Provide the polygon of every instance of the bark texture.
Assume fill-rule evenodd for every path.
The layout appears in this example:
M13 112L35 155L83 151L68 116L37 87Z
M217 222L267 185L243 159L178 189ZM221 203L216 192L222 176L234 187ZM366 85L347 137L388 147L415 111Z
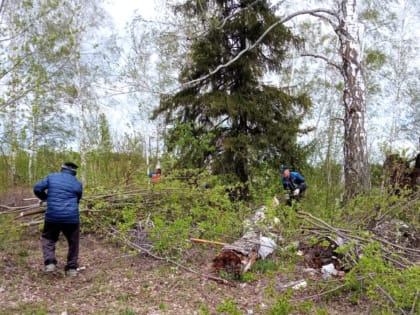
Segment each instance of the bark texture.
M340 10L340 23L336 30L340 43L340 51L342 58L342 74L344 78L344 86L343 101L345 109L344 120L344 168L345 190L345 201L364 191L370 190L370 179L367 152L367 137L365 127L366 99L365 98L365 84L363 74L363 70L361 62L363 53L360 40L361 26L358 22L355 0L342 0Z
M229 274L238 276L249 270L258 259L264 259L273 253L277 246L276 242L279 238L279 235L271 232L272 228L266 220L265 214L267 209L264 205L256 211L253 218L244 221L244 232L241 238L240 238L231 244L225 244L221 251L219 253L213 260L213 269L215 273L223 270Z

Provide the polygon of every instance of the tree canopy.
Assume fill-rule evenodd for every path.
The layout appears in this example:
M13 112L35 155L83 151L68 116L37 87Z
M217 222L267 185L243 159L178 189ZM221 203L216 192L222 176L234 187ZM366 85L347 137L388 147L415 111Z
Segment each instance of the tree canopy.
M282 62L288 49L301 43L300 39L292 34L288 28L280 24L265 36L258 46L248 51L235 62L224 67L212 75L205 77L210 71L232 59L260 37L278 19L266 0L255 2L247 0L239 1L189 1L175 7L175 11L180 13L185 17L196 19L204 32L202 36L190 39L190 46L179 79L183 86L177 93L163 95L153 117L165 116L165 123L174 127L169 129L167 137L169 150L177 153L182 161L193 163L196 167L208 166L217 174L228 174L245 185L242 193L246 196L250 167L263 161L279 166L283 163L289 163L300 156L301 151L296 144L296 137L299 131L299 126L311 103L306 94L294 95L292 90L286 87L273 86L266 83L264 74L282 72ZM187 128L192 141L179 141L181 133Z

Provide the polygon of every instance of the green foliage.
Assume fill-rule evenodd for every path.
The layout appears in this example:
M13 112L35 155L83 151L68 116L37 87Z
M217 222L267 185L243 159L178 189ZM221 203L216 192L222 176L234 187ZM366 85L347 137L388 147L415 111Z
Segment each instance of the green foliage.
M170 172L157 184L144 190L137 196L130 197L129 202L130 206L121 206L113 200L118 200L118 191L114 192L115 196L110 203L100 199L97 201L91 200L82 206L94 210L83 218L83 229L100 230L110 225L116 226L123 234L130 231L136 223L141 222L146 229L144 232L148 234L149 241L153 242L153 250L159 255L179 258L191 246L190 237L223 241L238 237L242 230L242 223L245 217L249 217L250 208L241 203L232 203L229 198L223 186L216 177L201 177L193 170ZM90 191L85 194L102 194L108 190L104 187L98 187L94 191ZM209 183L209 188L205 189L203 183ZM188 174L190 176L179 176ZM124 203L128 202L126 197Z
M219 270L218 272L218 276L222 279L224 279L230 281L238 281L242 280L242 275L238 273L234 272L230 272L225 270ZM248 278L248 276L245 277Z
M361 18L365 20L371 20L375 21L379 19L380 13L380 12L374 9L366 9L365 11L361 13Z
M191 228L192 218L188 217L177 218L174 222L169 222L165 221L162 217L156 216L153 218L154 224L154 228L151 232L151 238L153 241L154 246L154 250L158 253L163 254L163 253L171 256L178 256L191 246L191 244L185 241L188 239Z
M314 302L310 301L306 301L301 303L297 306L298 311L303 314L314 314ZM319 314L318 311L317 314ZM329 313L325 314L327 315Z
M304 197L301 202L302 208L304 209L310 209L310 212L321 218L327 218L333 220L337 219L337 213L339 212L340 202L340 196L343 191L343 185L341 181L341 165L334 163L327 164L327 161L326 163L316 168L312 167L308 167L302 170L302 172L305 177L308 187Z
M380 253L380 243L372 243L367 245L363 254L358 263L346 276L345 281L347 288L354 292L357 296L366 295L373 301L380 301L384 305L383 310L387 309L392 310L402 309L408 312L413 309L419 309L420 305L418 298L419 288L420 270L420 266L412 266L406 269L401 270L392 265L389 261L385 260ZM390 298L395 302L391 303Z
M175 94L162 96L159 106L153 113L153 119L163 115L166 125L173 125L168 130L169 149L182 164L195 167L203 167L206 163L211 168L214 174L224 175L228 184L234 185L232 199L251 200L249 188L252 171L263 161L272 164L280 163L279 160L290 160L301 156L301 150L296 143L296 137L305 112L309 109L311 102L305 94L293 95L279 88L262 84L263 75L268 71L282 71L281 63L285 58L288 46L300 44L300 39L292 35L291 31L281 24L261 38L261 44L248 51L240 58L222 70L214 72L208 79L198 80ZM266 2L256 3L251 10L240 10L236 13L236 5L228 1L211 2L211 18L202 20L208 30L205 35L193 38L179 81L187 82L204 76L236 56L242 49L246 49L245 43L256 42L269 27L279 20ZM194 1L188 1L176 7L176 11L187 17L199 18L202 7ZM225 20L219 19L227 14L232 14L232 18ZM236 186L237 181L242 184Z
M33 315L47 315L49 314L47 304L46 302L32 303L24 303L22 302L15 306L15 307L12 314Z
M298 218L297 217L296 211L292 207L284 205L281 205L275 209L276 211L276 215L280 221L279 225L282 227L282 236L287 239L289 237L294 237L296 229L297 229L300 222Z
M277 299L276 303L274 305L267 313L267 315L288 315L292 313L294 311L295 307L291 304L290 304L289 300L291 293L290 291L289 291L281 297Z
M8 249L14 248L13 244L17 241L21 239L22 236L25 231L24 227L19 225L14 219L12 215L6 215L2 214L0 217L0 250L5 251L10 250ZM26 257L27 252L23 251L19 252L20 257Z
M369 222L373 222L379 218L385 216L388 218L393 218L402 220L407 223L418 225L418 210L420 206L419 200L415 199L410 199L411 190L402 190L400 196L387 194L378 189L374 189L369 195L360 195L354 198L343 207L340 211L340 220L354 225L362 227L366 226Z
M278 269L278 265L273 260L269 259L259 259L261 260L257 260L255 264L251 267L251 271L254 272L258 272L264 274L270 272L277 271Z
M208 307L204 305L200 305L200 307L198 311L199 311L199 315L209 315L211 314L209 309Z
M246 282L244 283L256 281L258 278L258 277L255 273L251 272L247 272L242 274L241 275L241 282Z
M118 222L117 226L119 230L124 235L129 229L133 227L138 220L137 215L137 209L134 207L124 207L121 212L122 212L122 216L121 221Z
M243 312L238 309L238 307L237 303L233 300L229 298L228 298L224 300L222 304L221 304L216 307L217 314L236 315L240 315L244 314Z
M366 64L373 70L377 70L381 68L386 62L386 56L383 52L376 50L370 50L366 51Z
M214 151L214 135L210 132L203 132L203 128L191 122L183 123L177 122L167 135L165 142L168 148L168 151L172 151L177 150L179 154L184 158L177 161L177 167L182 168L187 168L202 167L205 159L209 153Z

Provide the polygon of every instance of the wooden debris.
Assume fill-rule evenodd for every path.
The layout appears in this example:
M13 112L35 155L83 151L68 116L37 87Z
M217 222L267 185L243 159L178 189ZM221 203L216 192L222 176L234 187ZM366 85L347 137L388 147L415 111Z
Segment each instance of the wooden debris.
M265 258L271 254L277 247L276 243L272 237L264 236L261 230L261 226L264 226L268 229L264 221L266 208L261 206L257 211L252 219L245 222L244 233L242 237L231 244L225 244L221 251L219 253L213 260L213 268L214 272L219 272L223 270L228 273L237 276L244 273L249 270L254 263L260 258Z
M228 244L224 246L220 253L213 259L213 269L217 272L223 269L230 274L239 275L246 272L254 264L258 257L259 243L254 240L240 239L231 244Z
M190 238L191 241L197 243L212 244L217 245L224 246L227 244L225 243L216 241L206 240L204 239Z
M352 230L335 227L316 217L309 213L302 211L298 211L298 217L304 220L309 226L301 227L307 231L307 238L316 237L319 242L308 247L300 245L300 249L304 254L307 265L318 269L327 264L333 263L337 270L350 270L357 262L363 253L367 245L375 242L379 243L381 256L393 264L398 268L406 268L420 262L419 233L414 227L411 227L399 221L383 221L383 224L377 229L373 229L369 232L365 230ZM350 246L346 254L338 254L335 250L344 245Z

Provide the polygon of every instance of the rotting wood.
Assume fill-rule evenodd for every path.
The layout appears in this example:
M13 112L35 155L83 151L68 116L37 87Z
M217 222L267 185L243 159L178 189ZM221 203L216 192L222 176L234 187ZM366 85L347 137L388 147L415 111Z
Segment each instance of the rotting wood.
M213 269L217 272L223 269L230 274L238 275L244 273L249 270L252 265L254 264L258 257L259 244L256 240L248 239L239 239L232 244L228 244L224 246L220 253L213 259Z
M264 226L266 231L270 229L265 221L265 215L266 207L261 207L256 212L253 218L245 221L244 233L242 237L230 244L225 244L221 251L219 253L213 260L213 271L217 273L223 271L233 275L238 276L248 271L259 258L265 258L271 254L275 250L277 246L275 241L273 235L264 236L260 228Z

